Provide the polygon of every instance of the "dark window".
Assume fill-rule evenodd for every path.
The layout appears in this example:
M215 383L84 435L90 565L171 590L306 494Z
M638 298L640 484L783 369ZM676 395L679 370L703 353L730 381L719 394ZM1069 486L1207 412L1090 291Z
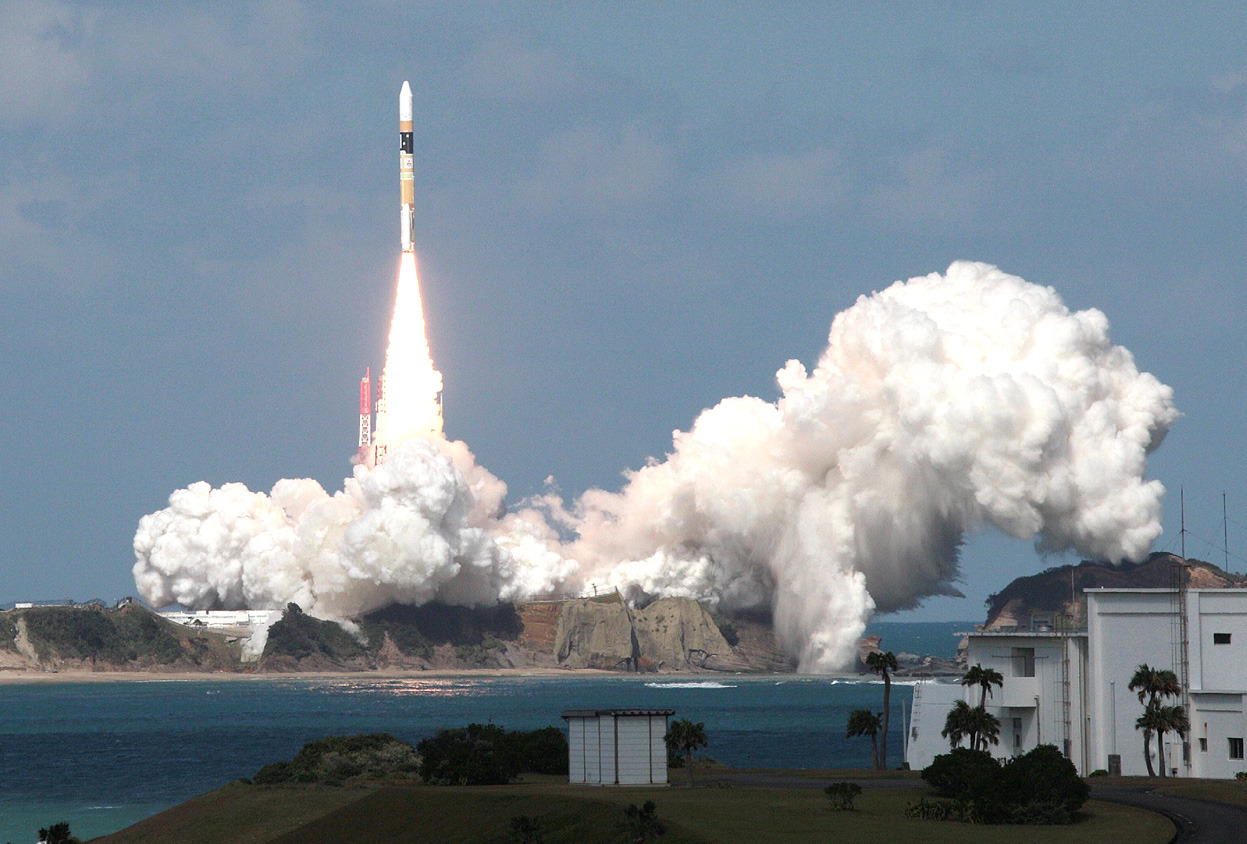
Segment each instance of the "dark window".
M1021 677L1035 677L1035 648L1012 648L1012 654L1013 670L1014 676Z
M1199 740L1199 748L1201 752L1207 752L1207 738L1201 737Z
M1231 633L1213 633L1213 641L1214 645L1226 645L1231 644Z
M1229 759L1244 759L1244 739L1240 737L1238 738L1228 738L1229 748Z

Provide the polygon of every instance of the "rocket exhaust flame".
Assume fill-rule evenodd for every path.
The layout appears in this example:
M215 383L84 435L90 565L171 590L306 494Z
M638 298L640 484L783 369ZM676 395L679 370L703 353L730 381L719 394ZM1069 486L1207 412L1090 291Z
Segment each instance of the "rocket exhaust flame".
M383 375L385 412L383 440L377 443L382 454L387 454L406 441L418 437L440 437L444 431L441 406L442 376L434 367L427 339L414 251L402 252L396 300Z

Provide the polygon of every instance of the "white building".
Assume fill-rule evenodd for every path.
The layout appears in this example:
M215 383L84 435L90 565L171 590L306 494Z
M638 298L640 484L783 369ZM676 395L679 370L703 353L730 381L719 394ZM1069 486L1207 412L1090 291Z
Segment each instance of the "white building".
M608 710L567 710L561 716L568 722L569 740L569 781L573 783L632 785L667 784L667 752L665 742L669 718L675 711L668 709L612 709Z
M202 611L170 611L158 613L161 617L171 622L187 626L218 630L224 629L259 628L266 629L282 617L282 610L220 610Z
M1003 688L994 688L987 707L1001 722L1000 744L991 748L992 754L1004 758L1025 753L1040 744L1052 744L1062 750L1084 776L1097 768L1127 775L1146 775L1142 732L1134 727L1144 708L1128 685L1139 664L1175 671L1187 691L1183 698L1166 702L1186 706L1192 729L1186 745L1175 733L1165 736L1165 760L1169 775L1228 779L1247 769L1243 744L1247 733L1247 589L1187 589L1183 599L1174 589L1087 589L1087 631L1060 631L1038 618L1030 631L970 633L968 663L998 670L1005 678ZM945 683L923 683L915 688L913 712L908 728L906 758L912 769L921 769L950 747L941 734L947 713L957 698L978 706L980 689ZM1155 737L1152 743L1153 765L1157 762Z

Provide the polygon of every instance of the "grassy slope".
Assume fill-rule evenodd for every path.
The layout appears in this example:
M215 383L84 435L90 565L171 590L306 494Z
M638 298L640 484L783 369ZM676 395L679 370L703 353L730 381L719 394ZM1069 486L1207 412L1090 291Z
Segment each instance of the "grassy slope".
M599 788L567 785L558 778L539 778L534 782L501 787L458 788L400 784L380 789L281 789L230 785L104 839L109 844L157 842L164 844L205 844L209 842L324 844L351 841L424 842L507 842L511 817L518 815L541 816L546 843L617 841L624 807L653 798L668 829L665 844L709 842L790 842L840 840L877 844L962 842L1000 844L1063 842L1094 844L1109 840L1127 840L1134 844L1164 844L1174 835L1171 823L1157 815L1117 805L1092 802L1085 807L1083 820L1070 827L992 827L905 819L904 807L923 793L922 788L868 788L858 800L858 812L832 813L825 796L818 790L751 788Z
M253 844L261 844L343 806L361 799L376 789L317 786L250 786L239 783L233 783L195 798L113 834L93 840L110 844Z

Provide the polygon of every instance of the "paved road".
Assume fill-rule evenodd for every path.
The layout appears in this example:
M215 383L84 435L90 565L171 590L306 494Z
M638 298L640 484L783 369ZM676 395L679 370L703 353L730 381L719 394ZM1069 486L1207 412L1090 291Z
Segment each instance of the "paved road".
M1096 786L1092 788L1092 798L1139 807L1162 813L1179 828L1172 844L1241 844L1247 840L1247 807L1192 798L1164 795L1151 792L1151 786Z
M1090 792L1093 799L1139 807L1155 811L1169 818L1178 829L1170 844L1244 844L1247 840L1247 807L1192 798L1171 796L1152 793L1150 785L1127 786L1117 785L1111 786L1095 785ZM727 772L704 773L704 781L724 780L742 786L821 789L835 781L855 781L864 788L921 788L924 782L913 778L868 779L807 777L769 771Z

